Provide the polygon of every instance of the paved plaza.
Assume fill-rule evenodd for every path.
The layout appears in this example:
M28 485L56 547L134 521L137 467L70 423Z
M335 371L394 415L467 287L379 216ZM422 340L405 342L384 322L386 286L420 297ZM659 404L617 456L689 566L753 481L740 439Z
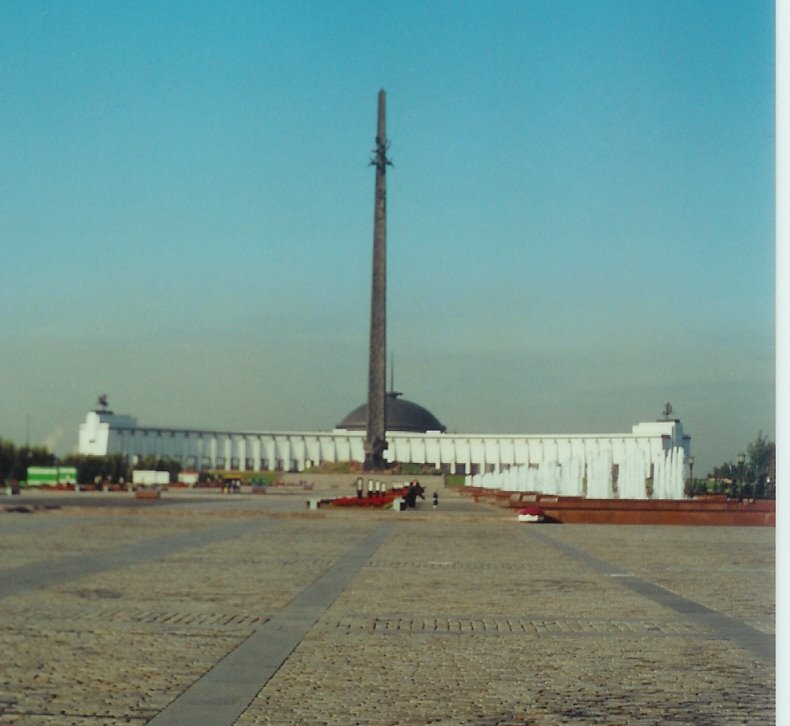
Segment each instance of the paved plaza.
M774 724L775 531L770 528L518 524L513 513L442 490L435 510L427 498L416 511L307 509L306 494L228 495L165 493L160 501L142 502L125 493L0 497L0 725L40 726L134 724L201 726L404 724L502 726L520 724Z

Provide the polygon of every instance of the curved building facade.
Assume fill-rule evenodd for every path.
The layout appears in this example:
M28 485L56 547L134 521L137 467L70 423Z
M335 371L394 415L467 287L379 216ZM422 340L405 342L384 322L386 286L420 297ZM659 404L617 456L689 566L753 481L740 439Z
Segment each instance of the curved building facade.
M466 475L468 484L493 488L599 498L660 499L682 499L685 480L689 475L690 438L684 434L679 420L638 423L627 433L605 434L530 435L450 434L439 431L387 431L386 461L430 465L443 472ZM78 453L98 455L121 453L134 462L135 458L150 455L176 458L187 468L301 471L324 462L363 461L365 431L339 427L330 432L272 432L211 430L140 426L134 418L94 410L80 426Z

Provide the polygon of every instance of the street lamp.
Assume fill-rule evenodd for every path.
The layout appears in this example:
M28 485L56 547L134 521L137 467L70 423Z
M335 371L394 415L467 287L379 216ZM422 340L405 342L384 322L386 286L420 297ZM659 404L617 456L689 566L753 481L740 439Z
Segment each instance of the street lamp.
M743 468L745 460L745 454L740 452L737 456L738 470L738 485L737 489L738 493L738 498L741 499L743 483Z
M694 491L693 468L695 460L693 456L688 456L689 476L689 496L693 496Z

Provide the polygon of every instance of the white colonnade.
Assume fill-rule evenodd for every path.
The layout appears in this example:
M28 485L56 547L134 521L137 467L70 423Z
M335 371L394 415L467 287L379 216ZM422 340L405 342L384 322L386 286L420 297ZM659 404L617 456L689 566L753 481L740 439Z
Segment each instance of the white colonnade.
M691 439L684 435L679 420L639 423L626 434L512 435L388 432L386 458L390 462L424 464L450 474L465 474L470 485L502 489L594 498L682 498ZM139 426L133 418L92 411L80 428L79 452L87 454L122 453L131 459L150 455L178 459L185 468L301 471L324 462L364 461L364 432L340 429L329 432L275 432L221 431Z

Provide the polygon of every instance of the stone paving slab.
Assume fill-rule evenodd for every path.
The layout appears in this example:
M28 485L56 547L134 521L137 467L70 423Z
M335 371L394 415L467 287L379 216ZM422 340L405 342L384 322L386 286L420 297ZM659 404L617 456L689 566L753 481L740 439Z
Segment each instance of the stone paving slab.
M296 596L282 609L201 678L151 721L152 726L192 726L195 722L220 723L233 723L260 689L262 683L269 680L314 625L324 610L331 605L368 558L390 534L395 523L388 523L373 530L369 535L340 557L336 563Z
M648 579L677 593L737 618L755 620L773 629L774 610L774 551L775 529L759 527L707 527L641 526L634 532L631 526L597 525L591 538L589 526L551 528L551 532L562 536L563 541L582 547L590 554L620 566L623 570ZM671 560L666 557L667 551L673 552Z
M382 525L395 529L355 566L335 599L315 611L315 623L271 675L250 660L243 676L260 687L235 724L492 724L774 724L774 665L735 644L724 630L687 617L623 585L619 577L592 568L516 523L511 513L464 499L442 491L438 511L426 506L415 512L305 511L303 497L237 496L129 511L101 506L0 517L0 552L12 547L30 564L57 560L58 552L89 556L158 541L221 529L234 520L252 522L235 536L156 553L136 561L118 559L115 567L1 599L0 725L50 726L149 722L279 616ZM774 530L765 528L686 528L558 524L537 530L610 565L614 573L641 579L769 634L774 633ZM0 581L14 570L0 567Z
M238 636L210 632L166 635L141 629L121 631L97 627L73 629L55 624L48 627L41 624L34 627L0 628L0 652L4 652L4 665L0 679L0 701L3 715L15 716L22 725L30 715L48 715L53 717L80 716L88 723L97 718L128 719L144 723L166 706L173 692L178 692L191 682L195 673L207 669L238 641Z
M757 724L774 722L770 670L745 661L739 652L718 641L677 637L656 641L624 635L598 639L510 634L500 637L482 637L472 633L440 638L426 638L407 632L400 635L357 635L352 639L333 629L318 629L310 634L237 722L241 726L256 724L308 723L396 724L613 723Z

